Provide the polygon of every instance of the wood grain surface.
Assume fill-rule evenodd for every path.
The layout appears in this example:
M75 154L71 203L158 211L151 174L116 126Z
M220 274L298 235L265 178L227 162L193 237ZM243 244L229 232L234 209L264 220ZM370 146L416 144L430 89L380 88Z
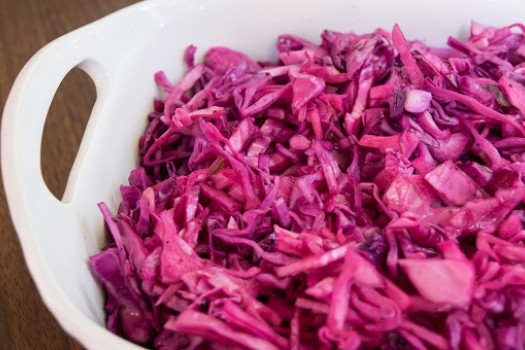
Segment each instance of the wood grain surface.
M36 51L50 41L64 34L135 2L130 0L0 0L0 109L3 110L9 91L17 75L23 66ZM80 345L63 331L44 305L26 268L20 246L10 218L5 199L5 193L3 185L0 190L0 349L82 349ZM47 185L54 194L60 198L64 190L70 168L76 153L95 98L95 89L89 78L81 70L75 69L66 77L56 94L47 119L42 142L42 169Z

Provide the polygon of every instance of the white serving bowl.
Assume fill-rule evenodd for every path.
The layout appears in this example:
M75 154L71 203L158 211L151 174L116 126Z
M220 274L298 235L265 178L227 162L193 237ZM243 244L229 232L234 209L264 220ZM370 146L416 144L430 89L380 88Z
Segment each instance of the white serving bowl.
M104 296L88 267L88 258L104 245L103 221L96 204L103 200L114 210L119 202L119 185L125 183L129 173L138 163L137 142L146 125L146 116L152 107L152 98L158 93L152 77L155 72L162 69L172 80L180 78L184 71L182 57L184 49L190 44L197 45L201 54L211 46L222 45L243 51L257 59L270 59L277 55L273 47L278 33L291 33L316 41L324 28L362 33L381 27L390 30L397 21L409 39L421 39L432 45L444 46L448 35L465 35L471 19L491 25L504 25L525 20L525 1L497 0L433 0L427 1L393 0L324 0L245 0L151 0L138 3L55 40L39 51L24 67L13 86L4 110L2 128L2 164L4 184L13 221L20 239L28 267L44 301L64 329L89 349L138 349L141 348L107 331L104 326ZM46 187L40 169L40 153L41 137L47 112L55 92L64 76L76 65L86 71L96 84L97 98L62 200L57 200Z

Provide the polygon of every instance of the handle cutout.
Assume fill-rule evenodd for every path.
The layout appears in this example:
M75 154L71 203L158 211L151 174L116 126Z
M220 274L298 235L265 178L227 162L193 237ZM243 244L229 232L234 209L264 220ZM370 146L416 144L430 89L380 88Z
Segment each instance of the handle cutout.
M44 127L41 146L41 169L44 181L52 194L60 201L63 197L73 163L76 157L92 110L96 100L96 89L93 81L86 72L79 68L73 68L64 78L56 92L48 112Z

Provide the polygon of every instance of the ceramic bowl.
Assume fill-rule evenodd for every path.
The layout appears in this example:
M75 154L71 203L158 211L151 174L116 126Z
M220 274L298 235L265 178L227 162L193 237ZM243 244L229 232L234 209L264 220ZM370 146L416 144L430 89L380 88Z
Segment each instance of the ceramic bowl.
M104 245L104 226L96 204L102 200L115 210L119 201L119 185L125 183L129 173L138 163L137 142L146 125L146 116L152 108L152 99L158 93L152 77L155 72L162 69L173 80L180 78L184 71L182 53L189 44L197 45L201 54L210 46L223 45L245 52L254 58L262 60L276 58L275 41L278 34L291 33L316 41L324 28L362 33L381 27L390 30L394 23L399 23L408 39L420 39L431 45L444 46L448 35L465 36L471 20L492 25L503 25L525 20L525 2L506 0L396 0L327 0L323 1L305 0L150 0L137 3L55 40L40 50L21 71L13 87L4 110L2 128L2 165L4 184L13 221L20 240L28 267L45 303L65 330L89 349L138 349L141 348L107 331L104 326L104 299L102 291L89 270L88 258ZM97 89L97 98L62 200L56 199L45 185L40 168L41 135L49 106L62 79L74 66L85 70L94 81Z

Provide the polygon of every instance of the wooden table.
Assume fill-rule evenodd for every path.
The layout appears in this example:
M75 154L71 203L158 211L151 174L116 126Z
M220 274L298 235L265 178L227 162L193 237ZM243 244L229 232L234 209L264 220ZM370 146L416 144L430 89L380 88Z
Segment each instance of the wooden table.
M137 1L135 0L0 0L0 109L2 110L11 87L18 73L30 57L41 47L52 40L70 31ZM61 329L55 319L45 307L26 268L19 243L8 213L3 185L0 190L0 349L54 349L81 349L81 346ZM84 73L74 69L66 78L57 92L47 119L42 144L42 170L48 187L59 198L63 192L70 168L79 145L95 96L94 86Z

